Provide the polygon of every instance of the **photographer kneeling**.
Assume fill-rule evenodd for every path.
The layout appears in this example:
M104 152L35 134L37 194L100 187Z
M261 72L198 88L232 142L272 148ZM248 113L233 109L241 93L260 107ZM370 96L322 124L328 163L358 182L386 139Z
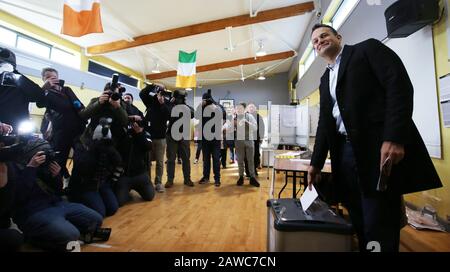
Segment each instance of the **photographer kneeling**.
M8 182L8 173L7 164L3 160L2 153L4 145L1 139L0 142L0 157L2 157L0 160L0 252L9 251L15 251L19 250L23 242L23 235L18 229L14 228L14 226L11 222L11 213L13 206L14 185L12 182ZM12 127L10 125L4 124L0 122L0 135L8 134L12 131Z
M118 202L113 190L117 182L123 171L122 164L122 157L113 145L112 132L110 128L111 122L111 118L101 118L98 125L93 132L93 137L87 149L79 153L74 159L74 164L71 178L68 190L71 201L79 202L93 209L102 215L103 217L115 214L119 206Z
M60 196L62 192L62 186L61 167L54 161L55 154L48 143L37 138L27 139L22 152L21 158L15 163L8 163L8 179L15 184L15 207L13 218L23 232L27 240L37 246L45 249L62 251L66 250L69 242L79 240L81 235L90 236L101 230L102 216L96 212L83 205L64 201Z
M136 120L134 116L130 121L127 137L123 139L118 147L118 149L123 159L124 173L115 186L115 191L119 206L124 205L129 199L129 192L133 190L137 191L144 201L150 201L154 198L155 190L149 176L149 152L152 147L152 143L149 133L144 131L144 125L142 120Z

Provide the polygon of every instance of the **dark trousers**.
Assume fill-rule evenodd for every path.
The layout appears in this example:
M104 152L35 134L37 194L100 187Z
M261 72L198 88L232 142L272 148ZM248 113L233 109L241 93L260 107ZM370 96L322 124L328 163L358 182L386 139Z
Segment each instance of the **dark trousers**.
M260 141L258 140L254 140L254 158L255 172L260 165L260 156L261 158L260 149Z
M226 166L227 153L227 149L225 146L225 148L220 150L220 157L221 163L224 169Z
M75 136L68 134L58 133L54 135L54 136L50 142L51 145L54 150L60 152L56 156L56 162L62 167L61 171L62 175L66 178L70 176L70 175L66 166L70 151L72 147L76 150L76 145L82 144L79 141L79 135Z
M191 173L190 162L190 140L184 140L176 141L169 135L166 139L167 145L167 149L166 153L167 159L167 170L168 182L173 182L174 178L175 170L175 162L177 154L179 153L182 161L182 167L184 179L185 182L190 181L191 177L190 178Z
M402 196L398 194L385 192L383 193L377 193L369 196L363 195L358 185L359 179L356 170L356 163L351 143L344 140L340 140L340 164L338 170L338 177L339 175L338 185L343 196L343 203L348 209L352 223L358 237L360 251L366 251L368 243L373 241L379 243L382 252L398 252L400 239L400 231L404 217L404 213Z
M30 216L23 222L18 222L19 227L24 233L26 238L38 246L46 249L55 250L65 250L68 242L76 241L80 238L80 234L92 233L97 227L101 226L103 218L99 213L81 204L61 201L53 206L40 211Z
M234 161L238 159L235 158L235 141L233 140L226 140L225 143L226 143L226 147L229 148L230 152L230 161Z
M116 186L115 192L119 206L123 206L129 199L129 191L134 190L141 196L144 201L150 201L154 198L155 194L155 190L153 185L150 180L150 178L147 173L145 173L140 175L131 177L126 176L122 176Z
M24 238L22 234L18 231L14 229L0 229L0 252L9 252L18 251L23 243Z
M211 158L212 156L213 166L214 178L215 182L220 182L220 148L221 143L220 140L211 140L213 141L202 140L203 163L203 177L207 179L209 179L211 167Z
M202 140L198 140L197 142L197 146L195 158L196 159L198 160L200 156L202 148Z
M115 214L119 207L117 199L109 182L105 182L100 185L99 191L91 191L82 193L79 198L79 202L96 211L103 217L108 216Z

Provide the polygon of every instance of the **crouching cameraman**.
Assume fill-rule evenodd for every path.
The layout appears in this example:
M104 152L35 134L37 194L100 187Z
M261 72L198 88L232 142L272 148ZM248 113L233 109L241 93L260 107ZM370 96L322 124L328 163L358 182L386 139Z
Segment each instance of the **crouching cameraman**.
M118 204L117 199L113 191L113 188L121 175L123 171L122 165L123 165L121 156L113 144L111 125L112 120L109 118L101 118L98 125L93 132L93 137L87 149L80 151L74 159L74 164L71 178L68 189L70 199L75 202L79 202L91 208L99 213L104 217L113 215L118 209Z
M55 155L49 144L42 140L35 138L26 141L22 150L21 158L15 163L8 164L8 179L16 185L13 218L23 232L27 240L33 244L44 249L62 251L66 250L69 242L79 240L81 236L91 236L99 230L102 223L101 215L85 206L80 204L65 202L60 196L62 189L61 167L54 161Z
M155 190L149 176L149 152L152 147L152 143L149 133L144 131L144 123L140 120L132 119L131 118L127 137L122 140L118 148L119 151L123 159L124 172L115 187L115 192L119 206L124 205L129 199L129 193L132 189L139 193L143 200L150 201L154 198Z
M8 182L8 172L7 165L2 158L0 161L0 252L7 251L18 251L23 242L23 237L22 233L11 224L11 218L10 220L11 213L13 206L14 184L12 182ZM10 125L4 124L0 122L0 135L8 134L12 131L12 127ZM4 144L0 141L0 153L4 152L3 151ZM3 157L1 153L0 156Z

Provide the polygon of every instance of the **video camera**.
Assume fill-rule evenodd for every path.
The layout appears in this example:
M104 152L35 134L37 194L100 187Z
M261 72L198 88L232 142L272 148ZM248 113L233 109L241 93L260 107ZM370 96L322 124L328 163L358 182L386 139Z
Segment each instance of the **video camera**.
M112 77L110 85L110 98L115 101L117 101L121 99L122 98L122 94L126 92L126 88L120 85L119 80L119 75L115 73L115 74L112 75ZM118 87L119 92L115 92L115 91Z

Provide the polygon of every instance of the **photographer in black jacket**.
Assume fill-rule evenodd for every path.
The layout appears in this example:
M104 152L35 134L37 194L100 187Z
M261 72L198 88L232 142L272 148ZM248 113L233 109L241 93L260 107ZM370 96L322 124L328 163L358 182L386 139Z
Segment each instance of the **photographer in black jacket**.
M74 159L74 164L71 178L68 190L71 201L82 203L100 213L103 217L115 214L119 207L118 201L113 189L115 186L123 171L123 162L122 157L113 143L111 125L111 118L100 118L98 126L94 129L92 141L86 150L81 151ZM119 140L123 141L124 137Z
M79 139L85 128L86 122L80 117L79 112L85 108L81 101L77 97L70 87L64 86L64 80L59 79L58 71L52 68L44 68L41 73L44 84L42 88L45 90L45 96L42 102L36 104L39 108L46 107L46 115L51 123L51 137L49 141L53 148L59 152L57 156L57 162L62 168L63 177L67 178L70 176L66 167L66 163L71 149L80 144Z
M5 123L11 125L14 131L18 130L19 123L29 119L29 103L42 101L44 93L39 86L19 73L16 69L16 58L13 52L6 48L0 47L0 78L4 82L0 82L0 120Z
M17 251L20 247L23 242L23 234L11 224L11 212L13 207L14 185L12 182L8 182L8 170L7 165L5 161L0 160L0 252L7 251ZM0 122L0 135L4 135L9 133L12 129L11 125L4 124ZM0 152L4 151L3 150L4 144L0 139Z
M150 201L155 197L155 191L149 176L149 152L151 149L151 143L150 134L144 130L142 121L135 120L131 119L127 137L122 140L118 148L119 151L123 159L123 166L124 172L123 174L115 186L115 192L119 206L123 206L129 199L129 193L132 189L139 193L143 200Z
M168 96L163 85L151 84L142 89L139 95L147 109L145 117L146 124L145 130L149 132L152 138L152 160L156 161L155 187L157 192L164 192L164 188L162 185L162 178L164 167L164 156L166 149L166 140L167 122L169 119Z
M190 121L194 116L194 109L186 104L186 92L175 90L169 104L170 111L171 115L167 132L167 171L168 179L165 188L170 188L173 186L175 170L175 161L178 153L180 154L184 179L184 184L193 188L194 184L191 179L190 154Z
M80 116L85 120L91 119L82 136L81 135L81 140L85 147L90 145L95 128L99 125L99 120L102 118L111 118L112 120L111 127L112 139L115 146L120 140L120 139L126 136L126 131L128 124L128 115L126 111L126 106L121 97L121 89L119 85L107 83L104 88L104 92L97 98L93 98L85 109L80 111ZM112 87L111 85L117 85Z
M200 179L199 184L205 184L209 183L209 179L211 167L211 158L212 156L215 185L217 187L221 186L220 177L220 154L223 126L223 120L226 120L226 113L223 107L212 98L211 89L208 89L208 91L202 95L202 104L197 107L195 114L195 118L201 121L202 134L201 132L203 160L203 177Z

